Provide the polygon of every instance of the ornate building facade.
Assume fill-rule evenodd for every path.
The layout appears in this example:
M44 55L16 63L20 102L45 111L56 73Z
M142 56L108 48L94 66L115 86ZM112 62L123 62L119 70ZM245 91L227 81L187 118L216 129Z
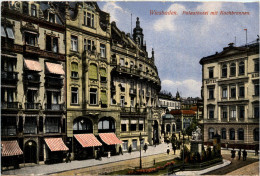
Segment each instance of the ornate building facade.
M66 68L65 59L65 29L64 22L60 17L56 9L51 3L29 2L3 2L1 7L1 67L1 129L2 151L2 165L8 165L12 161L17 163L21 162L38 163L41 161L49 162L50 160L59 162L62 158L62 153L53 148L52 142L55 141L63 147L58 149L64 151L68 150L63 141L66 139L66 79L65 72ZM11 152L6 152L11 148Z
M245 46L237 47L233 46L233 43L229 44L229 47L225 47L222 52L206 57L202 58L200 62L202 66L202 86L204 109L203 116L204 132L204 142L212 142L212 138L217 132L221 137L221 142L224 144L228 144L235 147L249 147L259 143L259 39L256 41Z

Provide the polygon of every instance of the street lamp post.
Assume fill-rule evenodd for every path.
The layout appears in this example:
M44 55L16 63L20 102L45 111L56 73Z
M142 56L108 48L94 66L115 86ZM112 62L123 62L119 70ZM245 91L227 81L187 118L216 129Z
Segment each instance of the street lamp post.
M139 142L140 140L140 168L142 168L142 164L141 153L142 148L141 145L142 136L140 131Z
M183 145L183 167L182 167L184 170L184 154L185 150L184 147L184 143L185 139L184 138L185 130L183 128L182 133L183 137L182 141Z

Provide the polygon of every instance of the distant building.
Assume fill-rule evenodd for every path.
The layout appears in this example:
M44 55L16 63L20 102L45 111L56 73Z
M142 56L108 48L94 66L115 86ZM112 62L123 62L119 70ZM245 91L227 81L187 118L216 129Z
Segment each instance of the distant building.
M200 64L202 65L202 91L204 107L203 119L204 129L204 142L212 142L213 135L217 133L221 135L221 143L228 143L232 146L236 146L249 147L259 143L259 39L256 41L241 47L235 47L232 42L228 47L223 48L223 51L210 56L205 57L200 60Z
M164 91L160 92L158 96L159 100L159 107L164 109L165 111L170 112L172 110L181 109L181 103L180 99L179 94L177 91L175 99L171 94L172 93L166 92L162 92Z
M201 101L202 99L198 97L194 98L190 97L186 98L181 98L181 109L189 109L193 106L197 106L197 103Z
M183 129L187 129L191 124L193 118L196 118L196 114L195 111L191 110L174 110L170 111L170 114L173 115L176 122L175 132L179 132L183 130Z

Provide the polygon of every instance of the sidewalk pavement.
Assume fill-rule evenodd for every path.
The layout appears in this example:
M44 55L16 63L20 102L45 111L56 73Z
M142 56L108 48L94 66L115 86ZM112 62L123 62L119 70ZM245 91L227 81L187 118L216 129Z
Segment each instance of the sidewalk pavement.
M140 157L140 153L139 151L135 151L130 154L129 153L125 153L122 155L111 156L110 158L104 157L103 156L101 161L99 160L92 159L77 161L79 160L75 160L70 163L62 163L47 165L46 164L42 165L37 165L33 167L24 167L20 169L17 169L5 171L2 172L2 175L27 175L31 174L38 175L44 175L72 170L82 168L99 165L116 162L131 159ZM171 144L162 143L164 144L162 144L156 146L156 147L152 146L148 146L148 149L145 153L143 149L142 152L142 157L158 154L162 153L166 153L168 145L171 150Z
M178 176L185 175L200 175L205 174L211 171L224 167L230 164L232 162L224 159L223 158L223 163L209 168L203 170L197 171L184 171L176 172L175 175L180 175Z

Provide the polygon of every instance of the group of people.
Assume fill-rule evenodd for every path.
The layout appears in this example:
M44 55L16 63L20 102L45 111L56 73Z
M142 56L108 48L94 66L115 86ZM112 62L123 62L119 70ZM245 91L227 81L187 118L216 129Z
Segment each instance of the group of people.
M241 151L241 147L238 152L238 159L239 161L241 157L241 153L243 157L243 161L245 161L247 157L247 152L244 148L243 152ZM235 152L234 147L232 151L231 149L231 158L234 159L235 158L236 150Z

